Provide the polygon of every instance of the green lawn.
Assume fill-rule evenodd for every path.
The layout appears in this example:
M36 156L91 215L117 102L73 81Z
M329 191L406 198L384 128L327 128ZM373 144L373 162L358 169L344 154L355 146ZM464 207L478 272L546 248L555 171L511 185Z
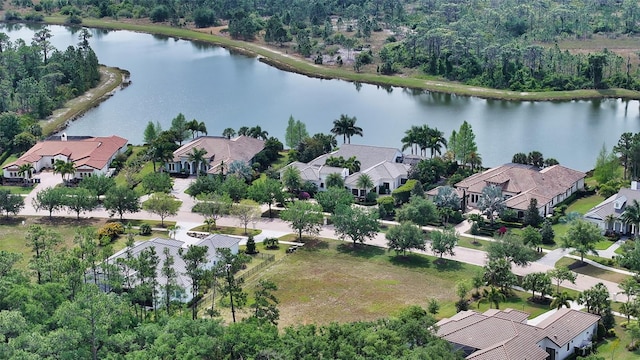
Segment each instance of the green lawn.
M580 260L575 260L571 258L564 257L557 262L555 266L567 266L571 267L574 272L585 275L595 277L601 279L618 283L629 277L629 276L619 273L603 269L587 264L583 266L572 268L580 262Z
M240 235L239 236L251 235L255 236L260 234L263 231L259 229L252 229L248 228L247 230L248 234L245 234L244 228L234 227L218 226L217 229L207 229L207 225L201 225L196 227L188 230L190 231L207 232L214 234Z
M616 325L614 329L617 336L616 338L606 339L597 346L597 355L606 359L625 360L635 360L640 358L640 349L632 352L626 349L626 346L631 343L631 338L626 330L619 325L622 322L627 320L616 316Z
M592 208L600 203L605 200L602 196L595 194L590 196L581 198L572 203L567 209L565 213L573 212L577 212L583 215L587 212Z
M0 189L5 190L9 190L11 194L20 194L25 195L30 193L33 189L33 187L29 186L25 187L21 186L0 186Z
M18 158L19 157L15 154L11 154L1 165L0 163L0 167L1 167L12 162L16 161Z

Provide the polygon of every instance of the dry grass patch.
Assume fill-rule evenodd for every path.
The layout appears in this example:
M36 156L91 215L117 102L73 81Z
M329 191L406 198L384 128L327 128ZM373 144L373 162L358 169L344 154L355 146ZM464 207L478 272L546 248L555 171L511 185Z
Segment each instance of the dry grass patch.
M397 257L383 249L371 246L359 245L354 249L351 244L323 239L305 239L305 245L269 269L264 276L278 284L280 289L276 294L280 301L281 326L297 324L325 324L333 322L347 322L365 320L372 320L396 314L401 309L409 305L418 305L426 307L429 299L434 298L441 302L453 302L456 298L454 289L456 281L470 278L481 268L446 260L435 262L436 258L412 254L405 257Z

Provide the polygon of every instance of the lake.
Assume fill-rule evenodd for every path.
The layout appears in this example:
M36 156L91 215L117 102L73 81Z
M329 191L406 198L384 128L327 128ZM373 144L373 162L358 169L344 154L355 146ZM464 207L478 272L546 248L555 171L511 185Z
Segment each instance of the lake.
M593 168L597 154L604 143L609 149L616 144L621 132L640 132L639 102L614 99L582 101L544 102L499 101L398 88L386 88L337 80L321 80L279 70L249 57L233 54L223 48L206 44L134 32L91 29L93 36L90 43L101 63L130 70L132 85L121 91L71 124L65 131L70 135L117 135L127 138L132 143L142 143L144 129L148 121L160 122L164 129L169 128L171 119L181 112L190 120L195 118L206 123L210 135L220 135L225 128L258 125L283 141L289 115L305 122L309 133L330 132L333 120L344 114L358 117L357 125L363 128L364 137L353 137L352 143L400 147L404 131L415 125L427 124L444 132L447 138L466 119L472 126L484 166L495 166L510 161L513 153L539 150L547 157L554 157L564 165L584 171ZM49 26L53 35L52 44L60 50L78 43L77 32L62 26ZM7 33L12 40L22 38L29 43L38 26L0 24L0 31Z

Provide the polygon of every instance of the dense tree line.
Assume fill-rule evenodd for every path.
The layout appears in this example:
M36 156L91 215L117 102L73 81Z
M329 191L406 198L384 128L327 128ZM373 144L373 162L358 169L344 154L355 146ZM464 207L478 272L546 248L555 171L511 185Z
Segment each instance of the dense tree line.
M437 338L432 331L435 320L419 307L406 308L397 317L375 321L325 325L304 325L284 328L280 333L276 327L278 315L274 293L277 287L268 281L260 281L250 301L233 275L245 262L242 257L223 252L221 264L232 264L229 268L206 269L202 249L194 245L178 255L188 264L181 275L171 268L175 258L167 252L159 253L152 247L134 256L129 250L121 260L103 262L114 251L108 246L100 246L92 229L78 229L73 250L61 248L62 237L55 232L36 225L29 228L25 241L32 251L29 268L33 275L17 268L22 255L0 251L0 357L7 359L55 359L59 358L88 359L112 358L117 359L191 358L210 359L293 359L316 358L353 359L462 359L446 341ZM235 305L250 307L249 317L228 325L216 318L203 318L182 308L178 303L165 300L182 291L191 291L197 296L211 287L217 287L224 298L233 293ZM175 280L178 275L190 277L194 289L179 289ZM219 315L217 308L209 314L214 317ZM164 280L159 281L160 271Z
M155 22L166 22L181 26L193 23L197 28L227 23L232 37L249 41L260 35L268 42L281 45L292 42L291 47L305 57L315 58L316 63L323 64L323 55L334 57L339 46L348 52L345 60L340 54L333 63L341 66L344 60L352 63L356 72L368 64L375 63L373 68L383 74L392 74L414 68L428 74L476 85L521 91L563 90L616 87L640 89L631 61L606 50L589 54L576 54L562 49L553 43L565 39L585 40L603 33L608 37L633 35L639 32L640 5L634 0L615 1L608 0L573 3L556 0L540 0L528 3L515 0L480 2L469 0L453 1L443 0L396 0L302 1L298 0L224 1L170 2L155 0L142 3L102 0L57 2L45 0L37 8L48 12L58 10L68 14L82 13L86 16L96 17L135 18L148 17ZM374 54L367 49L372 33L388 30L387 44ZM32 6L31 1L21 2L25 6Z
M88 43L89 33L86 29L80 32L80 41L77 47L70 46L63 52L52 47L50 40L52 35L46 28L35 33L30 45L21 40L10 42L6 34L0 32L0 150L9 149L17 152L28 150L42 135L42 130L36 121L51 114L53 110L61 106L65 101L78 95L95 86L99 80L98 59Z

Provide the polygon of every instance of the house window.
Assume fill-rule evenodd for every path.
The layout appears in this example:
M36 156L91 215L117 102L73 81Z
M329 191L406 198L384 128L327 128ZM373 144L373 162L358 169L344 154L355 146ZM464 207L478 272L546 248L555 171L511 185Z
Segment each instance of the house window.
M569 351L569 345L570 347L569 343L567 343L567 347L566 350Z
M400 183L402 185L404 185L407 181L407 179L403 178L401 178Z
M352 195L357 196L358 196L358 189L352 189Z
M320 183L320 188L324 188L324 183Z

